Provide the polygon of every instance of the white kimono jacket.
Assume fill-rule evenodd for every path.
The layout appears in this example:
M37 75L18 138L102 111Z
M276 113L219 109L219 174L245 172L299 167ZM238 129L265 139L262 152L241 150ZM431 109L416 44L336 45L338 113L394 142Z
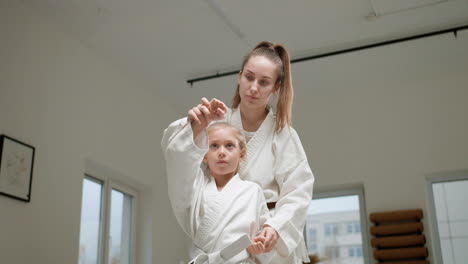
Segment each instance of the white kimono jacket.
M314 177L308 163L306 155L296 131L291 127L287 126L278 132L274 132L275 124L275 117L272 109L262 124L247 144L247 157L241 162L239 174L242 179L255 182L261 186L267 202L276 202L276 208L271 212L273 216L264 223L273 227L279 234L280 238L277 243L276 250L279 255L273 256L272 264L286 264L308 262L307 252L303 236L303 231L308 207L312 198L312 193L314 181ZM242 125L239 108L227 111L225 120L242 129ZM184 118L173 122L171 131L167 129L165 137L171 137L180 132L187 122ZM206 142L206 133L199 136L200 140ZM188 140L192 140L192 134L183 136Z
M240 180L238 173L230 180L222 190L218 191L214 178L210 176L200 167L208 146L204 149L196 146L193 140L191 125L182 126L176 121L167 128L161 142L166 158L169 193L170 201L177 220L185 232L192 240L195 246L204 253L214 253L221 250L245 234L255 235L270 215L268 211L262 189L256 183ZM224 263L236 263L248 260L250 255L244 250ZM268 263L271 258L271 254L261 254L256 256L256 263Z

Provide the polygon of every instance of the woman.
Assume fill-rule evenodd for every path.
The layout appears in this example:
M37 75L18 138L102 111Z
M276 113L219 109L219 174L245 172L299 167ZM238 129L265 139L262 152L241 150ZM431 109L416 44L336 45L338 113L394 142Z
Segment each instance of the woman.
M193 133L193 138L198 145L206 144L206 128L211 121L222 119L240 128L244 132L247 139L247 157L240 163L239 174L242 179L256 182L262 187L267 204L272 216L263 226L259 236L265 237L265 253L276 249L276 253L271 263L301 263L308 260L303 235L303 231L308 206L312 198L312 193L314 178L301 143L296 131L291 127L291 111L293 96L293 91L290 68L290 58L284 46L262 41L245 57L237 81L238 85L233 100L232 109L228 109L223 103L215 99L210 102L203 97L201 104L189 110L187 118L176 121L165 132L162 144L165 149L165 140L190 123ZM273 96L277 96L275 109L268 105Z

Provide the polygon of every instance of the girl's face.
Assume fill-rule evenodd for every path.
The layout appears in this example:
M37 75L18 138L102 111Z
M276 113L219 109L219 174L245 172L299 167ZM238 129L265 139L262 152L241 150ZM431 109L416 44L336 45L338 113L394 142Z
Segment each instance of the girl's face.
M245 152L241 150L238 140L233 129L221 127L209 130L208 135L209 147L208 151L205 155L203 162L207 164L209 168L211 176L212 176L216 179L219 177L228 177L233 176L245 154Z
M242 72L239 73L238 80L240 98L241 98L240 104L244 109L255 108L253 109L265 108L268 103L270 96L275 93L278 87L276 83L278 76L277 69L277 65L264 56L252 56L247 62L244 67Z

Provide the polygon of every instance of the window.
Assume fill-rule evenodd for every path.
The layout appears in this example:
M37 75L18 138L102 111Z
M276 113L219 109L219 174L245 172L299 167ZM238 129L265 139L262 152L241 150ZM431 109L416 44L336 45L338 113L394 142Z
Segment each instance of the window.
M334 223L329 223L325 224L325 235L328 236L336 236L338 233L338 224Z
M315 244L310 244L308 247L309 250L311 251L315 251L317 249L317 245Z
M435 256L439 263L465 263L468 258L468 253L466 249L468 248L468 212L466 205L468 198L468 194L466 191L468 188L468 172L463 172L452 175L445 175L442 177L438 177L429 181L429 192L432 210L430 216L435 238L434 239Z
M79 264L83 264L98 263L101 233L102 228L101 223L101 211L102 189L103 185L100 181L90 178L85 178L83 184L83 194L82 201L81 220L80 237L79 260Z
M136 201L136 192L129 188L118 184L110 180L103 181L90 176L85 176L83 183L82 210L81 217L79 264L130 264L134 263L133 245L135 229L134 224Z
M309 229L309 233L308 234L310 239L311 239L315 240L317 235L317 231L314 229Z
M356 256L358 257L362 257L363 256L362 251L362 247L357 247L356 250Z
M354 225L354 229L355 233L360 233L361 232L360 223L359 222L355 222Z
M353 246L348 248L348 256L351 257L362 257L362 248L359 246Z
M360 223L356 221L357 222L353 222L347 223L347 233L351 234L354 233L359 233L361 232L360 227Z
M308 233L306 237L307 241L307 247L309 252L315 252L317 249L317 244L316 246L317 240L317 230L316 230L312 228L308 230Z
M325 252L324 256L328 259L336 259L340 257L340 248L335 246L326 246L325 248Z
M353 263L370 263L370 259L367 251L367 238L366 216L364 204L364 197L362 188L352 188L354 189L330 192L315 193L308 210L304 233L306 236L307 247L310 254L315 254L320 258L327 258L329 263L347 263L346 258L353 257ZM316 239L311 241L311 236Z

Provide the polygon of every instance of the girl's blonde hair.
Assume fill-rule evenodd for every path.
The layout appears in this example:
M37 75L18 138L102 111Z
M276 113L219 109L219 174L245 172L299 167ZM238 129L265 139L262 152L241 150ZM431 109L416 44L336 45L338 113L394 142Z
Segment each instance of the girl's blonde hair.
M215 122L208 126L207 131L208 136L209 134L209 132L215 129L224 128L229 128L233 130L236 138L238 140L240 151L241 149L241 153L246 153L246 139L244 135L239 128L227 122Z
M277 65L278 75L275 85L275 91L278 92L278 96L276 108L275 131L277 132L287 125L291 125L292 106L293 98L293 90L290 66L290 57L286 49L283 45L270 43L270 42L262 41L253 50L246 55L243 61L240 74L242 73L246 64L252 56L264 56ZM237 87L232 104L232 108L237 108L239 105L241 100L239 92L239 84Z

